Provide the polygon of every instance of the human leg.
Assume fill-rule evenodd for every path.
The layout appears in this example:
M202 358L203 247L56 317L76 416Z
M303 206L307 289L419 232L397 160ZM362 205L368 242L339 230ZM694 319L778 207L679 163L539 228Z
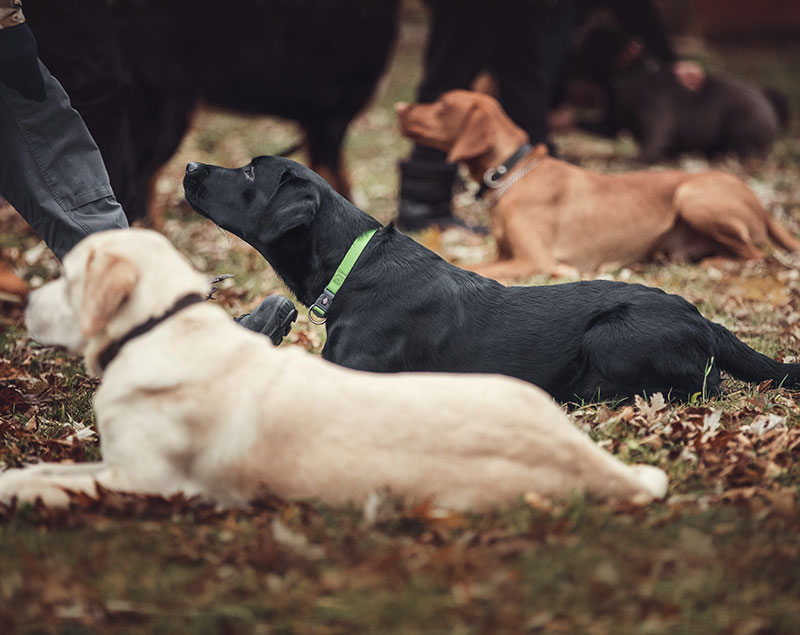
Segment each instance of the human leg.
M491 39L493 12L482 2L471 0L435 0L430 2L431 16L429 35L424 61L424 74L417 91L417 101L430 102L451 89L467 89L478 73L486 67ZM457 166L447 164L444 152L416 145L408 159L400 163L400 203L397 221L400 228L414 230L432 224L453 222L450 206L451 192Z
M503 0L501 10L502 18L495 35L492 50L491 70L497 81L500 102L511 119L528 133L532 143L545 142L547 134L548 76L546 49L547 35L547 12L554 10L551 5L540 0Z
M111 189L105 167L96 145L77 112L71 107L68 97L61 86L44 66L39 65L45 84L45 100L25 99L19 92L0 83L0 193L25 219L60 259L80 240L87 235L99 230L128 227L127 220Z

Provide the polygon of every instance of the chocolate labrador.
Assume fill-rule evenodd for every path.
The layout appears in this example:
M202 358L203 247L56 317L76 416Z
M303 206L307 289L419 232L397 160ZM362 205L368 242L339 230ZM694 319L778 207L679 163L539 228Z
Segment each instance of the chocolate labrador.
M628 130L640 145L639 160L649 163L685 152L700 152L710 157L720 154L733 153L743 157L758 157L767 154L779 134L787 128L789 116L788 101L780 92L751 85L737 78L708 73L698 90L690 90L677 79L670 65L662 63L642 43L617 26L599 25L585 35L576 54L576 73L600 85L606 96L605 116L601 121L580 126L589 131L613 137L623 130Z

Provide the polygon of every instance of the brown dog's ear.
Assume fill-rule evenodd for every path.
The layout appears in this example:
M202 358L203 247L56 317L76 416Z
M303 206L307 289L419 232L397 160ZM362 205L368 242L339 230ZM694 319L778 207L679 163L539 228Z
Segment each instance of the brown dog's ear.
M477 106L472 108L465 121L461 133L448 153L447 163L455 163L477 157L489 151L493 142L490 121L490 116L485 109Z
M87 262L83 298L80 319L81 332L86 337L96 336L128 300L137 284L139 276L136 267L127 259L114 254L91 252Z

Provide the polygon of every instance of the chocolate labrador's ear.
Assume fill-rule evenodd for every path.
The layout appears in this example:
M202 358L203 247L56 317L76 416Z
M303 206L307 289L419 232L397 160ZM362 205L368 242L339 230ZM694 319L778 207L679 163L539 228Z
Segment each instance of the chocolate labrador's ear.
M309 227L321 204L320 184L306 177L300 173L292 166L287 166L281 176L277 189L266 205L264 211L259 217L258 237L260 242L267 244L274 242L287 233L299 227Z
M467 116L460 134L448 154L447 163L455 163L477 157L489 151L494 141L489 112L477 105L472 108Z
M81 332L87 338L95 336L103 330L129 299L139 279L138 271L133 262L119 255L93 251L87 261L80 321Z

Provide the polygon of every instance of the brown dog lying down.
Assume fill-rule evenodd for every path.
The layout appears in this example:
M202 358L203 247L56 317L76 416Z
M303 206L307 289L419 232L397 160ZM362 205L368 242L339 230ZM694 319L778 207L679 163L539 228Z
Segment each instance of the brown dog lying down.
M800 251L800 242L772 219L749 188L736 176L716 171L694 174L678 170L644 171L618 175L601 175L547 156L544 145L532 148L504 173L504 164L529 142L527 134L506 115L494 97L468 91L450 91L431 104L397 104L396 109L403 134L418 143L446 151L450 162L464 161L474 179L489 186L484 196L490 206L490 226L498 248L498 262L468 267L489 278L514 279L538 273L557 274L577 270L593 270L604 264L624 265L662 255L671 260L693 260L714 255L761 259L768 237L787 250Z
M364 503L369 495L387 488L399 496L456 508L474 509L511 501L527 490L546 496L560 496L573 491L645 501L665 495L668 479L662 470L648 465L625 465L576 428L545 392L526 382L498 375L427 373L380 374L346 369L294 347L274 348L268 339L235 324L220 307L203 301L208 284L160 233L131 229L96 233L80 242L64 259L65 275L32 293L25 317L32 336L44 344L60 345L84 355L88 370L103 377L94 401L103 457L101 463L43 464L0 473L0 503L40 498L47 504L62 505L70 501L64 489L95 495L97 482L107 489L166 495L180 492L230 505L243 504L265 491L287 498L315 498L327 503Z

